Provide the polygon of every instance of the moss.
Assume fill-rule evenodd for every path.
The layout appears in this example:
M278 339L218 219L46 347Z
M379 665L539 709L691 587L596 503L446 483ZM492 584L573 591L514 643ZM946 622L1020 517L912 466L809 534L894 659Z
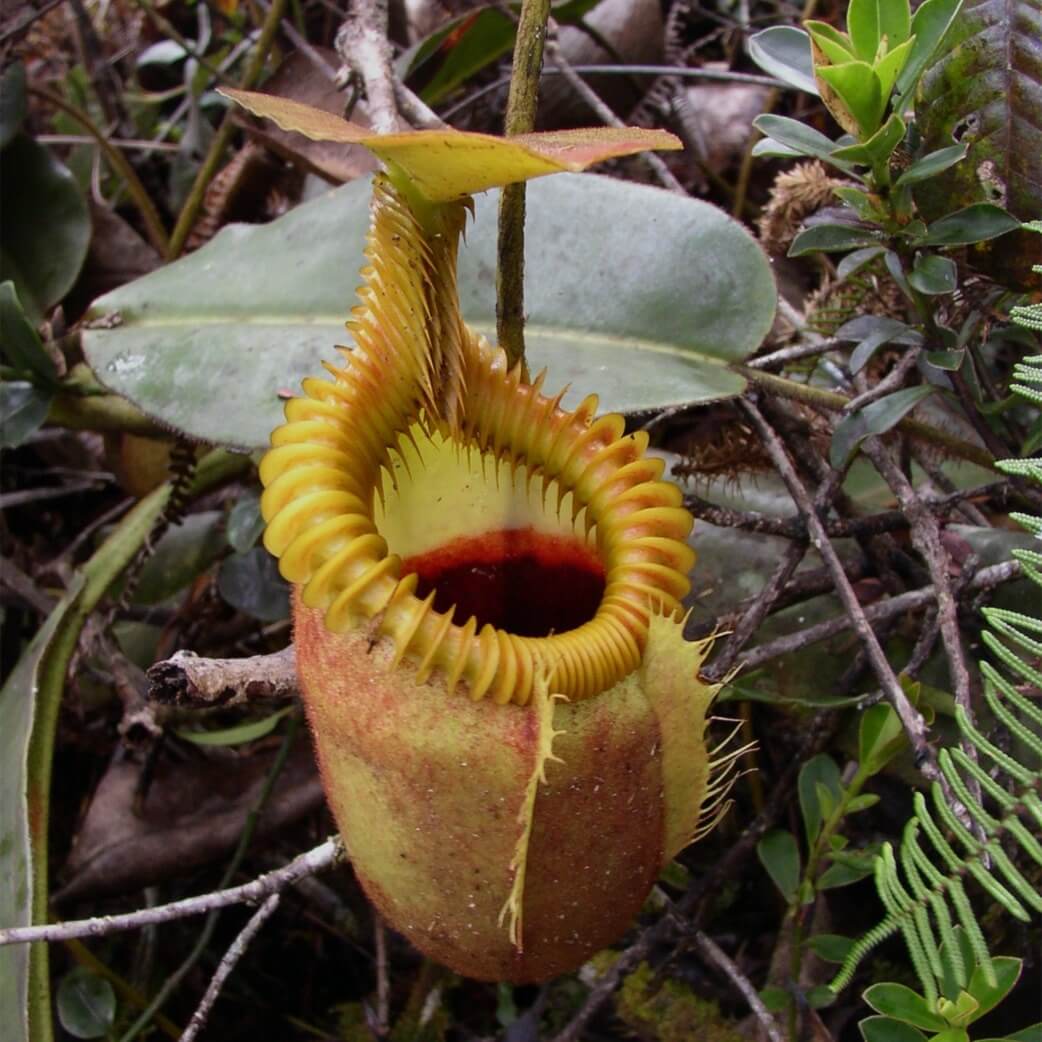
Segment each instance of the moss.
M616 1013L638 1037L653 1042L689 1042L693 1039L703 1042L744 1042L743 1037L729 1020L722 1015L716 1003L700 998L678 980L667 980L661 983L656 982L654 973L647 963L642 963L624 982L616 1000Z

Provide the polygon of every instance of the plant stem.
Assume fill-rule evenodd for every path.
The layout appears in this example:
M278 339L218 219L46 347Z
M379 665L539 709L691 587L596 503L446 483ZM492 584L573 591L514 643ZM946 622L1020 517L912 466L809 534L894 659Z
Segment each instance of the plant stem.
M164 252L168 260L176 259L180 254L195 222L209 184L214 176L235 129L230 109L223 118L193 184L170 238L169 244ZM288 0L273 0L267 12L260 35L240 84L241 89L252 89L256 84L262 71Z
M524 250L525 184L507 185L502 189L499 210L497 253L497 335L499 344L505 351L510 365L524 364ZM523 0L514 49L512 74L504 128L507 136L533 131L535 123L539 84L550 4L549 0Z

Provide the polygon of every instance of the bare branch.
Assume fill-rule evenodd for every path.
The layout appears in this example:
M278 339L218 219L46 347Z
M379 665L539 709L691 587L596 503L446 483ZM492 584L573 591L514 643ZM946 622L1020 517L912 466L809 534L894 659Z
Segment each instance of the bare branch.
M216 891L164 905L125 914L34 926L0 929L0 945L105 936L109 934L202 914L235 904L256 902L282 891L300 879L315 874L332 866L343 857L343 847L337 836L297 857L282 868L265 874L241 886Z
M190 651L179 651L170 658L156 663L147 672L151 684L148 694L149 701L178 706L185 705L203 708L293 699L298 696L295 648L291 645L278 653L237 659L217 659L203 658Z
M395 79L391 63L391 48L387 37L388 19L388 0L356 0L349 15L336 35L335 47L347 67L358 75L364 84L372 127L380 134L393 134L403 129L398 114L395 91Z
M281 899L280 893L273 893L257 910L236 938L221 960L199 1005L193 1014L181 1038L181 1042L193 1042L205 1025L211 1010L225 982L257 933L276 909Z

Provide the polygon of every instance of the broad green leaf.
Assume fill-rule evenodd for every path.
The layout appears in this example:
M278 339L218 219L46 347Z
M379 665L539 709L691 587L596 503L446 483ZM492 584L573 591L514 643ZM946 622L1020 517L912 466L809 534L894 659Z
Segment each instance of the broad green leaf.
M822 1009L830 1006L837 1000L837 994L830 989L827 985L817 985L808 989L805 994L805 998L809 1006L813 1009Z
M865 1042L926 1042L926 1036L912 1025L886 1016L873 1016L861 1020L858 1025Z
M978 1040L978 1042L1042 1042L1042 1022L1040 1022L1008 1035L1003 1038L991 1038Z
M754 127L775 141L796 151L801 154L818 158L830 163L834 162L832 155L836 145L829 138L798 120L772 114L765 114L757 117L753 122Z
M844 467L863 440L868 436L885 433L898 423L909 412L933 392L932 386L918 386L900 390L871 403L860 410L846 416L837 426L834 432L830 449L830 463L836 469Z
M850 0L847 11L847 31L851 39L856 56L866 62L872 63L877 55L883 31L881 24L881 0ZM898 0L894 7L905 6L905 18L910 18L905 0Z
M885 247L877 245L856 250L841 259L836 268L836 275L838 280L846 279L883 254Z
M798 777L798 796L808 847L812 846L817 841L825 815L818 789L820 785L832 796L834 806L841 794L840 772L835 762L829 755L823 753L815 756L806 762L800 770Z
M529 185L526 239L526 337L531 371L548 366L547 390L573 385L567 404L596 391L605 410L633 412L734 396L745 382L725 367L750 355L770 328L777 294L767 258L741 226L710 205L653 189L593 176L562 176ZM368 220L369 184L359 180L302 207L266 227L230 226L200 251L96 300L88 313L83 347L98 378L152 416L203 441L254 448L267 446L269 432L283 421L279 392L296 393L304 375L320 373L322 360L335 360L334 344L349 342L342 325L352 301ZM476 199L476 217L461 251L459 285L464 316L475 329L495 339L496 195ZM105 316L118 315L122 323L114 328L89 328Z
M7 381L0 384L0 447L12 448L22 444L43 425L46 420L53 395L49 390L45 390L25 381Z
M105 1036L114 1024L116 1008L116 998L111 982L81 967L73 970L64 977L57 988L56 1007L62 1027L73 1036L80 1039L93 1039Z
M817 224L800 232L793 241L787 256L796 257L813 252L836 252L878 244L880 238L878 234L868 228L837 224Z
M265 622L271 622L288 618L290 613L289 588L279 573L274 559L263 546L257 546L244 553L234 555L223 562L218 573L218 590L226 602L243 613Z
M879 77L871 65L863 60L817 68L818 81L823 80L834 90L855 120L862 138L870 138L878 129L887 100L883 93ZM849 130L844 121L839 121Z
M856 866L840 863L834 863L825 870L817 881L817 887L818 891L841 888L860 881L873 875L874 867L870 864Z
M901 187L917 183L934 177L948 169L965 158L968 150L968 146L965 143L938 149L929 153L913 163L896 180L895 187Z
M989 240L1020 228L1021 222L1002 208L988 203L974 204L941 218L929 225L926 234L916 241L916 245L961 246Z
M131 602L140 605L153 605L160 604L184 589L210 567L226 547L221 531L222 512L213 510L195 512L184 518L180 524L169 528L158 541L153 552L143 567L131 597Z
M759 859L787 903L791 905L796 901L801 871L799 850L795 839L791 833L785 830L772 830L762 837L757 846L757 852Z
M748 50L750 58L766 72L798 89L814 95L818 93L813 71L812 55L807 33L793 26L774 26L757 33L748 39Z
M69 170L46 149L23 133L16 136L4 149L0 181L0 280L13 280L21 303L31 321L38 322L72 287L85 259L92 230L86 201Z
M227 88L220 91L257 116L273 120L282 130L298 132L313 140L362 145L395 168L401 170L428 200L444 203L495 187L559 172L577 172L601 161L651 149L682 149L681 140L665 131L636 128L591 128L516 135L510 138L444 129L381 135L329 112L276 96Z
M921 293L928 295L940 295L954 292L957 287L957 267L952 259L935 254L927 254L917 257L912 270L908 275L909 284Z
M876 165L885 161L903 140L905 133L905 123L897 114L893 114L881 128L868 140L863 143L836 149L833 153L834 158L861 165Z
M955 20L962 6L962 0L924 0L912 17L911 31L915 41L908 59L898 76L896 85L899 96L894 109L903 112L905 103L915 89L920 77Z
M963 1027L950 1027L943 1031L939 1032L931 1038L931 1042L970 1042L970 1037L968 1032Z
M792 997L785 989L773 986L769 986L764 988L759 992L759 996L768 1010L774 1013L779 1013L785 1011L792 1002Z
M57 380L57 372L53 361L44 349L36 330L26 317L12 281L5 281L0 286L0 349L11 367L32 375L40 384L53 385Z
M892 343L911 344L921 343L921 335L903 323L883 316L861 316L846 324L838 331L838 335L846 339L852 337L855 325L863 338L852 352L849 362L849 368L852 373L860 372L881 346Z
M0 149L4 148L20 131L27 112L24 65L18 60L8 65L0 77Z
M966 990L979 1004L973 1019L978 1019L999 1004L1018 982L1023 966L1023 960L1018 958L999 956L991 959L997 980L995 985L989 984L983 969L979 967L975 969Z
M756 142L752 150L752 155L756 157L787 158L800 158L804 156L804 152L783 144L770 137L765 137Z
M879 803L881 798L878 795L870 793L863 793L850 800L846 805L845 814L850 815L858 813L864 810L869 809Z
M906 986L898 983L884 982L869 986L862 995L864 1001L879 1013L906 1022L924 1030L935 1031L943 1030L948 1026L946 1021L931 1009L925 998Z
M178 736L197 745L204 746L235 746L245 744L266 736L274 731L280 720L293 711L294 706L289 705L260 719L248 721L231 727L207 731L192 730L185 728L176 729Z

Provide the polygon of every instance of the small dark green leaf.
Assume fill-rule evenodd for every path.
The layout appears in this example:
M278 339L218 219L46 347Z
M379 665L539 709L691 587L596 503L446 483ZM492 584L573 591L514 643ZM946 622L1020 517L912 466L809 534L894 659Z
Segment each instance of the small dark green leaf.
M818 957L827 962L840 964L844 961L855 942L854 939L839 935L827 934L819 934L808 938L807 945Z
M887 250L884 255L884 262L887 270L900 290L910 300L914 299L899 254L892 250Z
M794 239L787 256L796 257L815 252L837 252L877 244L880 236L869 229L837 224L819 224L801 231Z
M105 1036L115 1021L116 1001L115 993L109 981L80 967L72 971L62 979L57 991L56 1002L58 1016L63 1028L76 1038L91 1039Z
M876 805L881 801L878 795L870 793L864 793L852 799L847 803L845 811L847 815L855 814L870 808Z
M238 500L230 511L227 524L227 541L237 553L245 553L253 548L264 531L265 523L260 511L260 501L258 495L247 493Z
M863 409L846 416L835 429L830 450L830 463L835 468L844 467L865 437L884 433L892 428L910 411L934 390L929 386L919 386L900 390L870 404Z
M53 386L57 380L57 372L53 361L44 349L36 330L26 317L13 282L5 281L0 286L0 349L12 367L34 376L42 384Z
M748 51L750 58L766 72L796 88L814 95L818 93L814 76L811 49L807 33L800 29L790 26L775 26L755 34L748 40Z
M957 268L955 262L949 258L934 254L926 254L918 257L908 277L909 284L915 289L926 295L939 295L953 292L957 287Z
M182 738L197 745L215 747L227 747L245 744L266 736L274 731L280 720L293 710L294 706L287 706L259 720L252 720L223 729L207 731L194 731L186 728L178 729L176 733Z
M858 1025L865 1042L926 1042L926 1037L916 1028L899 1020L884 1016L873 1016L860 1021Z
M826 985L818 985L809 989L805 994L805 998L809 1006L814 1009L821 1009L829 1007L836 1001L837 995Z
M788 992L782 988L773 986L769 986L764 988L759 992L759 996L768 1010L773 1013L779 1013L785 1011L791 1003L792 999Z
M0 76L0 149L4 148L20 131L27 112L24 66L19 60L9 65Z
M989 203L977 203L948 215L930 224L925 235L917 241L916 245L939 245L950 246L967 245L989 240L1020 228L1020 222L1002 208Z
M871 865L858 866L836 863L829 866L819 879L816 886L820 890L835 889L850 885L872 875L874 870Z
M751 154L756 157L785 158L802 158L806 153L781 143L770 137L764 137L755 143Z
M872 246L856 250L841 259L836 268L837 279L844 280L851 276L875 259L884 253L884 246Z
M840 772L835 762L829 755L823 753L813 757L804 764L799 773L798 780L798 793L808 846L813 846L817 840L824 818L822 803L818 790L820 784L833 798L837 802L841 792Z
M991 959L997 980L995 986L988 983L982 968L978 967L973 973L966 990L978 1002L979 1007L973 1019L978 1019L999 1004L1013 988L1019 979L1023 965L1023 959L999 956Z
M904 171L895 182L895 187L901 187L913 184L933 177L965 158L968 150L968 145L964 143L943 148L930 153L915 162Z
M978 1041L980 1042L1042 1042L1042 1021L1010 1034L1003 1039L984 1039Z
M884 982L869 986L863 994L863 1000L877 1012L926 1030L935 1031L943 1030L948 1026L946 1021L939 1015L931 1010L925 998L906 986L898 983Z
M791 833L785 830L773 830L762 837L757 846L757 854L762 864L788 904L795 904L800 881L801 867L800 856L796 840Z
M218 590L227 603L245 614L266 622L277 621L289 617L289 595L288 586L278 573L277 565L269 553L262 547L256 547L246 553L234 555L223 562L218 575Z
M16 136L4 150L0 179L0 212L3 216L0 232L0 280L11 279L15 283L22 306L31 321L40 321L48 309L59 302L71 288L82 266L90 240L91 226L87 204L70 171L46 149L23 133Z
M48 414L52 396L51 392L24 381L11 381L0 384L0 446L9 449L22 444L44 424Z
M170 527L159 540L143 568L131 598L133 603L141 605L152 605L161 603L184 589L212 565L224 549L224 541L220 533L221 513L217 511L199 511L186 517L180 525Z
M852 42L848 36L828 23L816 20L806 20L804 25L814 43L828 62L835 64L840 64L857 59Z
M858 316L844 323L836 332L836 338L855 343L860 342L870 336L885 334L888 342L893 342L909 346L918 346L922 341L921 334L905 323L885 316L867 314Z
M958 371L962 365L965 357L965 349L957 350L942 350L926 352L923 357L926 362L938 369L946 371Z
M965 1028L957 1027L951 1027L932 1036L931 1042L970 1042L970 1037Z
M759 115L752 124L764 134L801 154L812 156L833 163L831 154L836 146L829 138L800 121L786 117L772 114Z

